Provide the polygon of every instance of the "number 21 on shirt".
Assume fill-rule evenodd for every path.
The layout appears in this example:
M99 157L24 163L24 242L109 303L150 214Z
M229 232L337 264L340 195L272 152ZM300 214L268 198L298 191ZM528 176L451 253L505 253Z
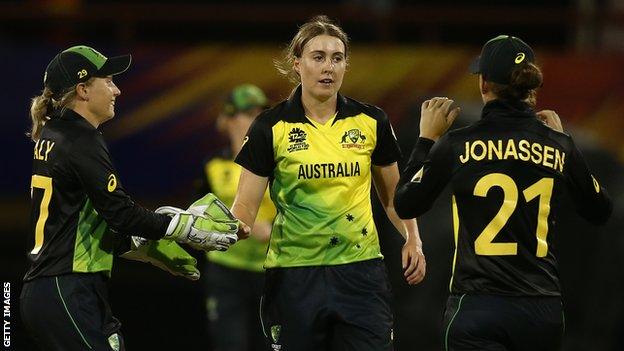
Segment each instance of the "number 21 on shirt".
M503 202L495 217L490 221L480 234L475 241L475 252L479 255L517 255L517 243L496 243L492 242L507 222L513 213L518 202L518 188L514 180L507 175L500 173L492 173L481 177L476 184L474 190L473 195L481 197L486 197L490 189L497 186L503 190ZM537 216L537 222L536 235L537 242L536 257L543 257L547 256L548 246L546 239L548 232L548 218L550 211L550 203L554 182L553 178L542 178L527 188L522 191L525 202L529 202L539 196L539 206Z

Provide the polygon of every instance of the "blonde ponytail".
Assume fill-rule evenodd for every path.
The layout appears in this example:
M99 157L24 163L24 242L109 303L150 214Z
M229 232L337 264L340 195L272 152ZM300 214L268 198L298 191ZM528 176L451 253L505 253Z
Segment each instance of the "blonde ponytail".
M75 86L67 89L58 100L53 98L54 95L50 89L46 87L42 92L42 94L34 97L31 101L30 114L32 122L31 132L26 133L33 141L37 141L40 137L41 131L47 120L48 121L55 110L60 110L61 115L66 108L71 108L77 95ZM88 86L91 85L95 78L91 78L83 84Z
M31 132L26 134L34 141L36 141L40 138L41 130L48 119L49 121L49 115L53 112L51 111L52 103L52 98L53 94L49 88L45 88L41 95L35 96L31 101L30 111L30 115L32 122Z

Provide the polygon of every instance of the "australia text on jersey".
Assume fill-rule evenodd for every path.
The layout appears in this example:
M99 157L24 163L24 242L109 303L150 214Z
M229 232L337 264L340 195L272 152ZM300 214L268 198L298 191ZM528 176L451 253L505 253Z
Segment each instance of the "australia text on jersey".
M359 176L361 175L359 162L330 163L325 163L303 164L299 165L298 175L298 179L312 179L327 178L346 177Z
M534 142L530 142L524 139L517 142L512 138L507 140L489 140L485 141L481 140L466 141L464 154L459 156L459 162L465 163L471 160L477 161L488 160L507 160L511 159L531 162L563 172L565 160L565 152L555 147Z

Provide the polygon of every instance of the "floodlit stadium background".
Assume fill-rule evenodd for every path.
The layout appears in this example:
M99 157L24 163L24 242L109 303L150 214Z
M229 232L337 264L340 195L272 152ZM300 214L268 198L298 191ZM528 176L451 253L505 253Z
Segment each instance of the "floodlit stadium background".
M457 127L478 119L481 103L474 76L467 74L467 66L485 40L499 34L518 35L534 47L546 79L538 98L538 108L554 109L561 116L565 129L573 135L595 173L609 191L615 203L614 215L606 227L591 227L568 210L555 233L566 308L565 350L624 350L624 254L623 186L624 136L624 2L616 0L497 1L456 1L356 0L303 2L234 0L230 1L120 1L38 0L0 3L0 52L3 82L2 94L0 200L0 270L3 282L11 282L11 350L34 350L19 326L19 283L27 265L25 254L32 244L27 237L32 144L23 134L29 129L28 100L40 92L45 64L60 50L76 44L91 45L110 55L132 52L134 59L132 69L115 80L123 93L116 103L117 116L102 128L124 186L143 204L152 208L166 204L184 207L193 199L193 182L200 174L202 160L226 145L226 139L217 134L214 124L221 100L232 86L242 83L257 83L275 103L287 96L292 86L276 72L272 63L294 34L298 25L316 14L326 14L340 22L353 41L350 62L342 93L382 107L389 115L406 156L418 134L419 106L424 99L435 96L453 97L462 110ZM210 350L201 284L188 282L142 264L117 260L112 285L113 310L123 325L128 350ZM395 295L396 350L441 350L441 316L448 289L452 252L450 198L447 191L419 222L429 272L424 283L410 288L401 280L399 248L402 242L377 207L378 224Z

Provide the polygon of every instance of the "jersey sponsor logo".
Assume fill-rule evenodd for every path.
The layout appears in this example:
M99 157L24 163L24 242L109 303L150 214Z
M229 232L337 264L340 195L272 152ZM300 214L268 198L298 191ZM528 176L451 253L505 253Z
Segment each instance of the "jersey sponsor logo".
M248 142L249 138L249 136L245 136L242 143L241 148Z
M34 150L34 159L43 161L47 161L50 153L54 147L55 143L54 141L44 139L40 139L35 143Z
M117 185L117 180L115 175L114 174L110 174L108 178L107 187L108 192L112 192L116 189Z
M340 142L343 148L349 149L354 148L363 149L367 138L359 129L351 129L344 132Z
M309 144L306 141L307 136L306 132L295 126L289 133L288 138L290 144L287 150L290 153L297 151L306 150L309 148Z
M547 145L543 145L539 143L532 143L524 139L517 142L511 138L507 140L489 140L485 141L481 140L466 141L464 154L459 156L459 161L463 164L472 161L513 160L518 160L526 162L530 162L550 168L563 173L565 161L565 153L557 148Z
M326 163L306 164L302 164L299 166L298 179L315 179L326 178L349 177L361 176L361 174L359 162L351 162L349 163L346 162L342 163Z

